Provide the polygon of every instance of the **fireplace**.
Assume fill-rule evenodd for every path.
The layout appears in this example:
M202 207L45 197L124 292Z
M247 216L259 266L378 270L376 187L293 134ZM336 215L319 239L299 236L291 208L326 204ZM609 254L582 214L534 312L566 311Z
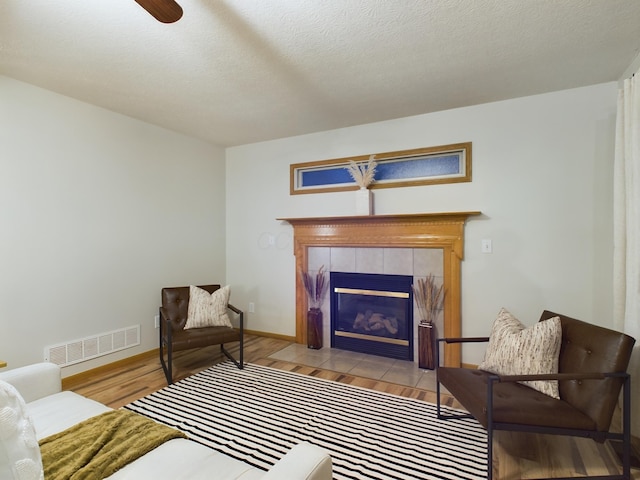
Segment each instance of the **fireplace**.
M413 302L412 289L413 277L408 275L369 274L344 272L330 272L330 297L331 347L404 360L413 360Z
M461 264L464 252L464 225L469 217L480 215L479 211L462 212L403 214L397 214L343 217L278 218L293 225L294 238L295 272L308 269L308 251L310 247L351 247L358 248L367 247L390 248L441 249L443 256L442 268L444 289L447 293L444 302L442 336L453 337L462 337L461 312ZM297 343L306 344L308 306L304 287L300 275L296 275L295 328ZM457 367L461 366L461 344L445 344L443 356L445 366Z

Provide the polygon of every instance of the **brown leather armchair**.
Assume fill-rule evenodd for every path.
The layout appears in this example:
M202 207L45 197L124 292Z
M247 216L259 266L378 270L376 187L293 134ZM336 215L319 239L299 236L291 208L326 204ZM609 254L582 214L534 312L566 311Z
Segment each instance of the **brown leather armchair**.
M239 329L223 326L214 326L210 327L185 329L187 318L190 293L190 286L163 288L161 292L162 302L159 312L160 323L159 344L160 359L168 384L173 384L172 365L172 358L173 352L215 345L219 345L222 353L237 365L239 369L243 369L243 351L244 315L242 311L230 304L226 306L239 317ZM223 344L239 341L239 358L237 361L227 350ZM220 285L204 285L198 287L212 293L220 288ZM166 349L167 359L165 363L165 348Z
M623 475L597 476L591 478L630 479L631 434L630 429L630 377L626 372L635 340L628 335L544 310L540 322L559 315L562 328L562 341L559 359L559 373L540 375L499 375L475 369L444 367L437 367L437 414L439 419L467 418L472 417L479 421L488 432L488 462L487 479L492 480L493 434L494 430L503 430L574 436L591 438L601 443L607 440L623 441ZM468 410L469 415L454 415L441 413L441 384ZM526 380L559 380L560 399L555 399L518 382ZM622 433L610 432L610 425L622 388L623 390L622 419ZM444 343L479 342L488 341L488 337L439 339L437 345Z

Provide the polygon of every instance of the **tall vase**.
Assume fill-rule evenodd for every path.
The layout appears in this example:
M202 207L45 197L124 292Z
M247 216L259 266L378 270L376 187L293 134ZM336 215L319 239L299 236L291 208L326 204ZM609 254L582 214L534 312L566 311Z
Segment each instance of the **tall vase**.
M356 191L356 214L361 216L373 214L373 194L370 189L365 188L361 188Z
M436 368L435 348L436 334L434 325L429 323L420 323L418 327L418 346L419 368L432 370Z
M307 344L309 349L321 349L323 346L323 316L320 308L311 308L307 313Z

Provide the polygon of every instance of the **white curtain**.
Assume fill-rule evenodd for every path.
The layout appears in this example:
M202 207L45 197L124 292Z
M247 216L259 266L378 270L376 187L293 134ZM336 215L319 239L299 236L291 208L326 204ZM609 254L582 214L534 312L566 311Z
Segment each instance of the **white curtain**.
M632 409L638 413L640 405L640 182L640 93L639 88L640 72L625 81L618 95L614 173L614 318L616 328L636 338L636 344L630 367L632 391ZM634 415L632 429L634 436L640 436L640 415Z

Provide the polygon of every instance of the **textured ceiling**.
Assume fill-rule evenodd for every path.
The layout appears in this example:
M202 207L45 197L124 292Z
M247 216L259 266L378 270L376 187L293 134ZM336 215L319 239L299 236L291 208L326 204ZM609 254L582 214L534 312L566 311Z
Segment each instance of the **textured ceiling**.
M1 0L0 5L0 73L4 75L223 146L243 144L605 82L618 80L637 56L640 48L640 0L179 0L185 15L175 24L160 24L133 0Z

